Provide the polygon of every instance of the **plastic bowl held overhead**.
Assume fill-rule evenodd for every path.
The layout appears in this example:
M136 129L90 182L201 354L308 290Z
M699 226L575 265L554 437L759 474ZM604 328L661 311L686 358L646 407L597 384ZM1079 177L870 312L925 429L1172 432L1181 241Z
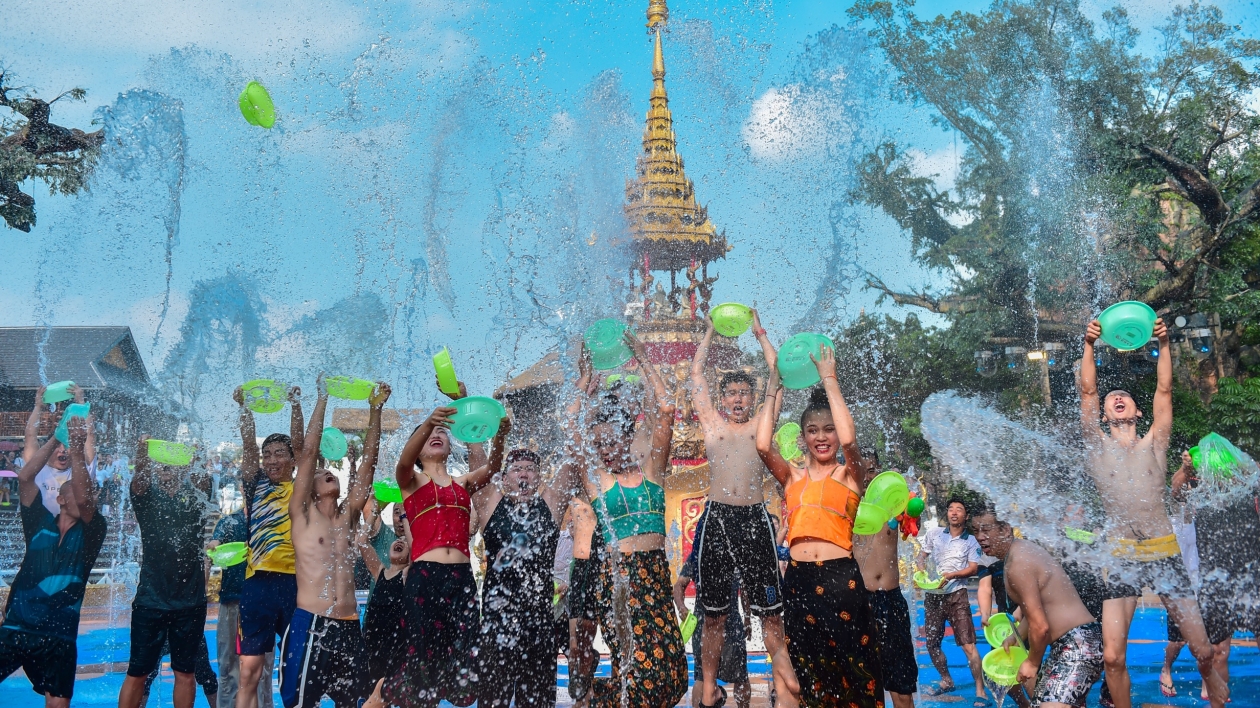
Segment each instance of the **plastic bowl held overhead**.
M780 427L775 434L774 439L779 448L780 454L785 460L793 460L802 457L803 453L799 446L801 431L800 425L794 422L789 422Z
M222 568L234 566L244 562L248 553L247 543L242 542L222 543L213 549L207 549L205 552L215 566Z
M475 443L487 441L498 432L501 420L506 414L506 410L500 402L492 398L477 396L470 396L455 401L450 405L457 410L451 420L451 434L456 438L467 443Z
M322 430L320 445L320 454L325 460L334 461L338 461L342 459L346 456L348 449L347 439L342 431L334 427L326 427Z
M250 81L240 95L238 101L242 115L250 124L270 129L275 125L275 109L274 104L267 90L258 81Z
M432 357L434 367L439 387L442 392L451 396L455 396L459 394L458 380L448 348L444 347Z
M799 333L789 338L779 349L776 366L784 387L794 390L804 389L816 385L821 379L811 355L816 359L824 346L835 350L834 342L824 335L813 333Z
M1101 327L1101 338L1108 344L1120 351L1130 351L1142 347L1151 339L1157 314L1153 309L1144 303L1136 301L1125 301L1111 305L1097 317Z
M1216 433L1212 432L1202 438L1197 445L1188 451L1195 469L1201 474L1224 480L1233 479L1236 470L1240 472L1251 464L1243 462L1249 457L1225 438Z
M913 577L914 584L921 589L932 590L938 589L942 584L942 579L938 577L934 579L929 578L927 572L922 570L914 572Z
M858 506L858 510L854 521L853 532L860 535L874 535L883 529L891 517L886 510L879 506L862 500Z
M1002 648L995 648L986 654L982 661L982 665L985 675L998 686L1014 686L1017 682L1018 671L1020 666L1028 657L1028 652L1023 648L1013 645L1008 651Z
M178 467L188 465L192 462L196 449L193 445L154 439L149 439L148 444L148 455L149 459L160 464Z
M86 418L90 412L91 403L73 403L67 407L54 433L54 437L61 442L63 446L69 447L68 426L70 419L75 417Z
M716 332L727 337L738 337L750 328L753 318L752 309L740 303L723 303L712 308L710 315Z
M984 636L989 645L994 648L1001 648L1005 640L1012 635L1016 633L1016 627L1010 615L1006 613L997 613L989 618L989 622L984 628Z
M890 518L899 516L906 511L909 499L909 491L907 482L901 474L893 471L885 471L871 480L867 487L863 500L880 507L885 510Z
M43 401L46 403L53 404L73 399L74 395L70 390L75 385L73 381L69 380L64 380L48 385L45 389Z
M260 379L247 382L241 385L245 406L256 413L265 414L277 413L287 404L287 387L282 383L269 379Z
M591 357L592 366L598 370L606 370L616 368L633 358L633 352L623 339L628 325L617 319L607 318L596 321L588 327L584 335L584 340Z
M403 503L403 498L401 490L396 483L387 481L377 481L373 483L374 494L377 500L383 504L396 503Z
M325 379L328 396L348 400L366 400L370 398L375 387L375 382L369 380L346 376L336 376Z

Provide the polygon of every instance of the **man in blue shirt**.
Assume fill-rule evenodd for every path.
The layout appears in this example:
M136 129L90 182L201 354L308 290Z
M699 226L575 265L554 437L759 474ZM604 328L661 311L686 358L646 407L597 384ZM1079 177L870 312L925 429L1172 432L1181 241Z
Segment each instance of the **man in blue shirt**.
M77 632L86 584L106 535L106 521L96 510L85 455L88 421L76 417L69 421L71 476L56 495L60 511L55 517L45 506L35 478L59 443L51 437L27 462L19 476L21 511L26 550L21 567L11 587L0 632L0 681L22 667L37 693L44 694L46 708L68 708L72 696L77 662Z

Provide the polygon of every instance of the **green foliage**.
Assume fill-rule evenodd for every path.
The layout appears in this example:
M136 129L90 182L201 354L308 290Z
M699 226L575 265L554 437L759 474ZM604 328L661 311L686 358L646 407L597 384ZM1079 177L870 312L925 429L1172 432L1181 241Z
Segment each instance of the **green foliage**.
M1260 455L1260 377L1253 377L1241 382L1232 378L1224 378L1219 381L1218 390L1211 403L1211 418L1214 425L1214 430L1254 457Z

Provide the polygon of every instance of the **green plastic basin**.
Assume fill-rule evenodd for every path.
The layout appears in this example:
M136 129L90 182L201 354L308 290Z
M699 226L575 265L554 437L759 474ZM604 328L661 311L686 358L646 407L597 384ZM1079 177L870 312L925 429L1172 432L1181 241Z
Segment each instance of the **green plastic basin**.
M607 370L616 368L633 358L633 352L623 339L628 325L618 319L606 318L595 322L587 328L584 337L585 343L591 357L592 366L598 370Z
M813 333L799 333L789 338L781 347L778 354L776 367L784 387L794 390L806 389L817 384L821 381L811 355L817 359L823 346L834 349L834 342L824 335Z
M375 382L369 380L346 376L334 376L325 380L329 396L349 400L366 400L370 398L375 387Z
M43 399L45 403L53 404L71 399L75 396L69 390L74 386L74 382L70 380L66 380L51 384L46 387Z
M342 431L334 427L325 427L321 433L320 452L321 456L326 460L333 461L337 461L342 459L346 456L348 449L347 439Z
M712 308L710 315L716 332L727 337L738 337L749 329L753 319L752 310L748 307L738 303L723 303Z
M942 578L930 579L925 571L916 571L913 575L914 584L918 587L922 589L932 590L937 589L942 585Z
M452 402L451 406L457 410L451 419L451 434L456 438L467 443L475 443L487 441L498 432L501 420L506 414L506 410L500 402L492 398L477 396L470 396Z
M999 613L990 617L988 624L984 628L984 636L989 645L994 648L1000 648L1005 640L1012 635L1016 633L1016 628L1010 616L1006 613Z
M858 506L858 510L854 521L853 532L860 535L872 535L880 532L891 518L884 508L866 501L861 501Z
M247 543L242 542L222 543L215 548L206 550L207 555L215 566L222 568L234 566L244 562L248 553Z
M196 450L195 446L175 442L153 439L149 439L148 444L148 455L151 460L160 464L174 466L184 466L191 463Z
M267 90L258 81L250 81L240 95L238 99L239 107L243 116L250 124L269 129L274 126L276 117L274 104Z
M373 483L374 493L377 500L383 504L396 503L403 503L403 498L401 490L396 483L385 481L378 481Z
M1028 657L1028 652L1023 648L1013 645L1008 651L1001 648L995 648L986 654L982 661L982 665L984 672L989 679L999 686L1014 686L1017 682L1018 671L1019 667Z
M1157 314L1153 309L1144 303L1136 301L1125 301L1111 305L1097 317L1101 327L1103 340L1119 351L1131 351L1142 347L1151 339Z
M259 379L246 382L242 386L243 397L246 407L257 413L268 414L279 412L287 402L287 387L282 383L269 379Z
M458 379L448 349L444 346L432 359L439 387L442 392L452 396L459 395Z
M78 417L85 418L89 415L91 403L74 403L69 405L66 409L54 433L54 437L61 442L63 446L69 447L68 428L68 424L71 418Z
M786 460L792 460L800 458L804 454L799 446L799 440L802 432L798 423L790 422L780 427L774 438L779 448L781 456Z
M902 475L893 471L886 471L874 477L868 485L863 500L880 507L886 512L890 519L899 516L906 511L909 498L909 491L907 483Z

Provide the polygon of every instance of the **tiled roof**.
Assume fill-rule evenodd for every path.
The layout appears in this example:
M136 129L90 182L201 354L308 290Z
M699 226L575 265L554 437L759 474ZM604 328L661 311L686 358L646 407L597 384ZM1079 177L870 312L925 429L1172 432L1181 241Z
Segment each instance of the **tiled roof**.
M53 382L70 379L86 389L148 386L148 376L129 327L56 327L48 328L26 327L0 328L0 385L16 388L35 388L41 385L41 367L44 375L42 381ZM41 363L41 342L45 361Z

